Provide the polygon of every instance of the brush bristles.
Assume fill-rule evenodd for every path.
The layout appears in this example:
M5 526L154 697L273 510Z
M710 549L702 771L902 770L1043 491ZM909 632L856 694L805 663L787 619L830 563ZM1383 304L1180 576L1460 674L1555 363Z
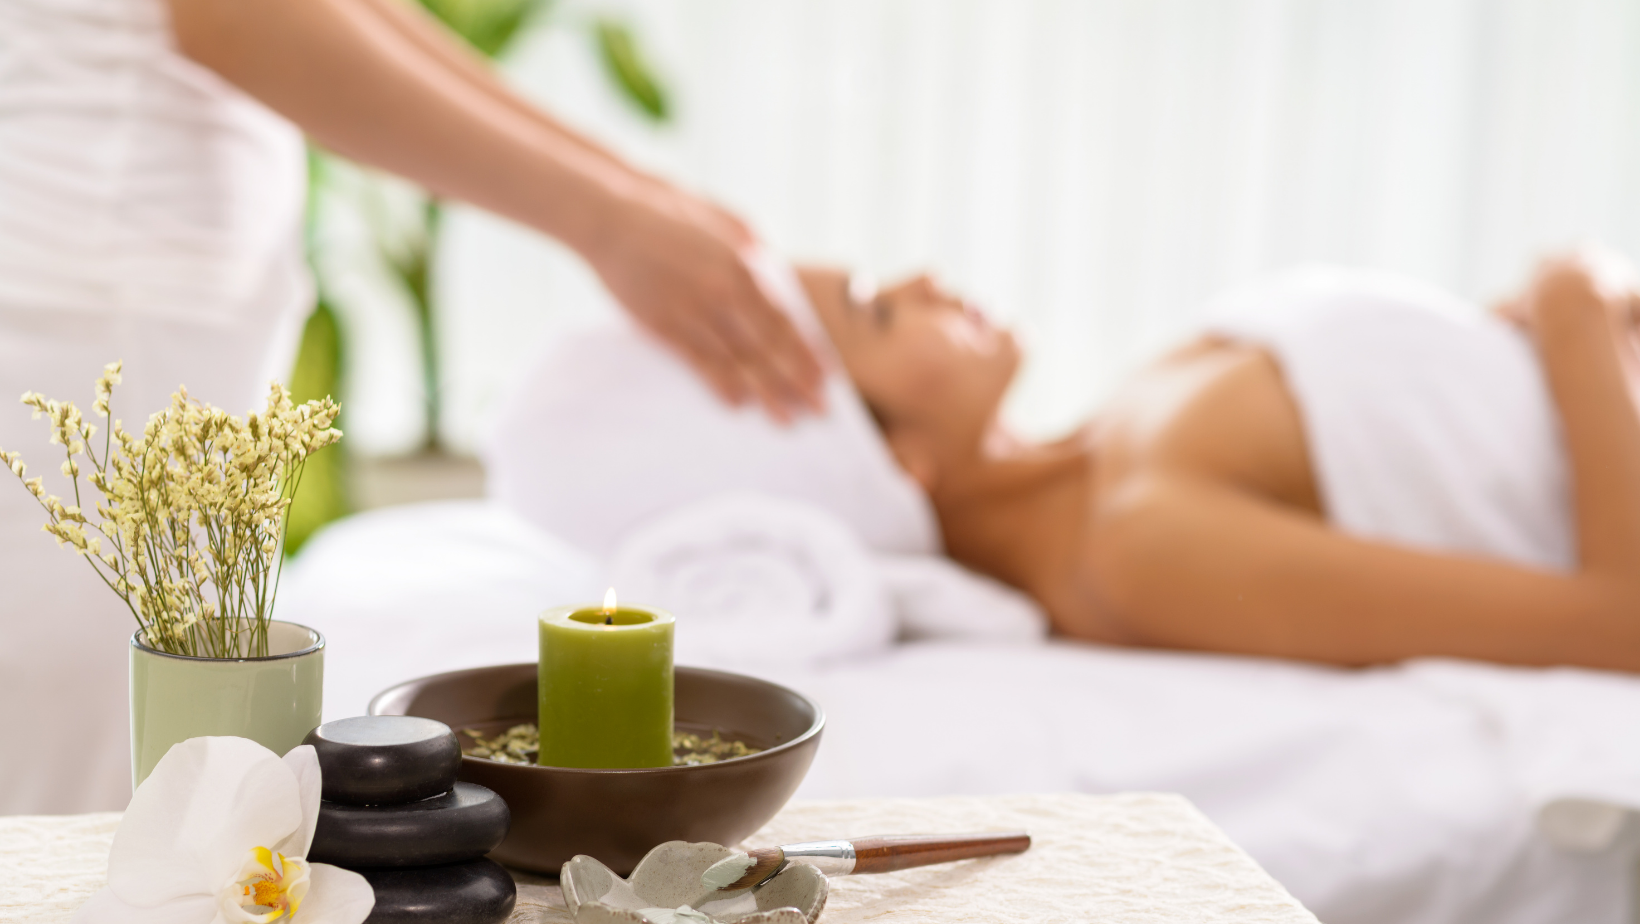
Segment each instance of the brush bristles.
M779 871L785 860L783 850L779 847L750 850L748 854L755 861L745 874L735 881L724 887L719 891L734 891L747 889L762 883Z

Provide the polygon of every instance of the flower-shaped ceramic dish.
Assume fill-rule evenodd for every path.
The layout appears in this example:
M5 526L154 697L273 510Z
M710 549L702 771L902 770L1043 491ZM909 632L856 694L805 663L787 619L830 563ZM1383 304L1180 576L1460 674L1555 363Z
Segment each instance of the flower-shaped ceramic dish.
M807 773L819 743L825 717L815 701L774 683L726 672L680 667L675 670L675 727L709 735L714 731L762 750L759 754L701 765L626 770L562 768L502 763L464 756L459 778L494 790L507 802L513 819L508 836L489 857L509 866L551 876L576 854L595 856L619 873L627 873L656 845L669 840L737 844L773 818L791 797ZM465 670L408 681L379 694L371 703L370 714L413 715L440 720L460 733L468 728L494 735L517 723L536 721L536 664L527 663Z
M638 864L628 879L623 879L591 856L575 856L561 868L560 883L565 903L578 924L653 924L681 906L703 913L719 924L814 924L826 902L829 887L826 877L812 866L792 863L758 888L710 893L702 883L702 874L714 864L737 852L717 844L670 841L653 848Z

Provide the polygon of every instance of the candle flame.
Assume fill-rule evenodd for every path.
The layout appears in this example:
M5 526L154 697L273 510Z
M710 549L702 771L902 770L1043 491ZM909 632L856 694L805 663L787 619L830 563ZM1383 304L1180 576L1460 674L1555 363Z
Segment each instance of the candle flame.
M612 586L606 592L603 602L602 612L607 614L612 613L617 609L617 603L616 592Z

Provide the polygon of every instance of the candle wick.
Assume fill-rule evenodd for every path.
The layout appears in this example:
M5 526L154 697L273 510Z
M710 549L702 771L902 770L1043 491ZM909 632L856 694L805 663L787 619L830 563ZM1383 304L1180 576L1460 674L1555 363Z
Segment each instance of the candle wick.
M604 625L613 625L613 616L608 616L605 620Z

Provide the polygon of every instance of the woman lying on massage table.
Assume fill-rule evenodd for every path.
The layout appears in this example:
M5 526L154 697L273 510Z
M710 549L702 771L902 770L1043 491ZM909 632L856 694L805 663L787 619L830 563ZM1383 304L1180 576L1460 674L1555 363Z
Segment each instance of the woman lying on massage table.
M1529 341L1489 319L1464 323L1420 307L1413 316L1392 297L1298 296L1323 303L1266 325L1266 334L1202 337L1143 369L1087 426L1063 441L1036 445L1013 437L997 423L998 406L1020 360L1013 338L923 277L876 293L862 292L840 271L806 270L802 281L901 466L928 490L952 557L1028 591L1046 608L1058 633L1101 642L1289 657L1355 665L1429 656L1640 670L1640 424L1630 387L1636 380L1636 293L1603 281L1588 258L1545 261L1525 291L1500 311ZM1350 381L1350 354L1384 330L1419 330L1421 325L1465 351L1489 337L1524 356L1511 381L1459 383L1456 403L1536 399L1543 409L1540 432L1520 428L1518 452L1443 461L1461 463L1436 474L1356 462L1358 472L1413 496L1378 500L1388 506L1441 505L1443 476L1461 493L1486 483L1514 455L1551 459L1541 486L1496 484L1496 506L1505 509L1533 491L1558 505L1564 544L1559 568L1553 554L1479 554L1460 543L1398 541L1392 528L1370 539L1337 524L1327 470L1312 455L1333 452L1342 479L1353 458L1321 444L1290 358L1343 381L1344 398L1371 405L1370 390L1403 387L1402 375L1439 374L1442 357L1404 338ZM1460 438L1474 416L1459 413L1423 436ZM1374 439L1371 414L1345 424L1347 438ZM1519 511L1481 509L1471 519Z

